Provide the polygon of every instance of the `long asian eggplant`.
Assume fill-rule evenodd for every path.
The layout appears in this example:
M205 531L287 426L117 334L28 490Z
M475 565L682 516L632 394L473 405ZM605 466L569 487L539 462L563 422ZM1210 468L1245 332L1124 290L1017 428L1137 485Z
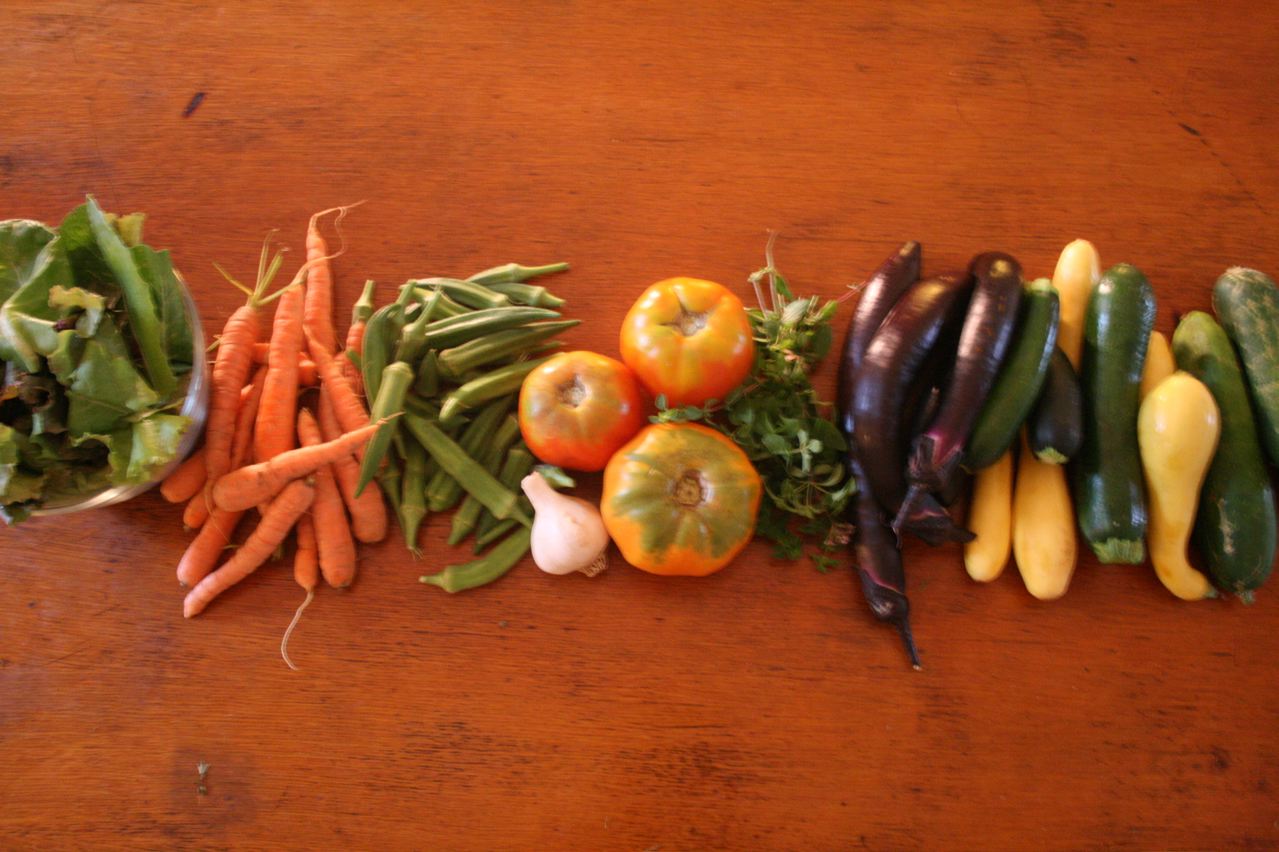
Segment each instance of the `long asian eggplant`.
M963 324L953 370L937 414L929 428L914 441L907 467L910 484L893 525L900 528L917 510L917 504L931 493L945 489L962 459L965 446L1010 346L1023 293L1020 265L1012 256L999 252L987 252L974 257L968 272L976 282Z
M846 334L844 350L839 367L837 398L839 425L850 445L853 438L853 410L851 404L855 374L874 335L906 289L918 280L922 262L922 246L916 241L907 241L894 253L885 260L864 286ZM848 458L856 459L851 453Z
M921 264L922 248L917 242L909 241L887 259L867 282L847 331L840 366L837 403L837 423L848 442L847 467L858 488L850 507L854 526L853 549L855 563L863 594L875 618L897 626L913 666L919 668L919 660L909 623L909 603L905 593L905 577L897 540L889 527L862 466L855 439L853 399L856 373L873 336L905 290L917 281Z
M907 406L915 380L952 320L962 313L973 279L964 273L925 278L908 289L874 335L856 372L852 399L855 443L872 492L886 511L905 520L904 527L931 543L972 537L954 524L942 506L928 494L919 494L909 512L898 515L908 488L905 473L905 446L909 425Z

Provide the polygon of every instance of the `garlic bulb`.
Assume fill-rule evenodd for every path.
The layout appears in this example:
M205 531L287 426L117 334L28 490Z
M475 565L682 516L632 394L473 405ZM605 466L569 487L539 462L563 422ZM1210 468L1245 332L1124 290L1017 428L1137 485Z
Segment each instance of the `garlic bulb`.
M535 512L531 533L531 552L536 565L546 573L562 575L579 571L592 577L607 567L606 550L610 540L598 509L586 501L556 492L539 473L535 472L522 479L521 487L533 505Z

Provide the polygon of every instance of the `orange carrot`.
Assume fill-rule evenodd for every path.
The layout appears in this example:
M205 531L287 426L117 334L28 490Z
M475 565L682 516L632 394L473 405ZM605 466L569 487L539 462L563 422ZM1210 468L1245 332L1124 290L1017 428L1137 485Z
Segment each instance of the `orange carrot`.
M264 391L267 368L263 365L255 372L251 383L245 390L244 400L235 422L235 431L232 444L232 470L242 467L248 460L256 418Z
M179 582L184 588L197 583L213 570L222 551L229 543L243 512L227 512L215 507L211 511L207 508L211 500L211 492L205 491L195 497L201 509L208 513L208 518L200 528L200 532L180 561L177 570ZM252 384L243 389L241 406L237 416L231 453L233 469L240 469L247 457L254 420L264 385L265 368L258 368Z
M172 503L184 502L190 499L201 491L206 480L207 472L204 446L191 454L166 477L159 489L165 500Z
M363 337L366 325L366 321L358 320L349 327L344 353L340 359L342 372L347 378L356 394L362 397L364 394L362 373L345 353L353 353L357 356L362 356Z
M308 475L337 458L351 453L368 442L385 420L370 423L358 430L346 433L339 439L312 447L302 447L284 452L267 461L245 466L222 477L213 487L213 498L216 506L231 511L249 508L266 502L293 480Z
M280 649L281 655L288 666L295 671L299 668L293 663L288 654L288 642L302 615L314 598L319 575L317 542L314 521L311 514L304 513L298 520L296 528L297 542L294 559L293 571L294 579L307 592L304 601L300 604L282 638Z
M210 514L210 499L207 480L204 488L189 500L183 510L182 521L184 529L190 531L202 528Z
M306 591L310 592L314 590L318 582L319 575L318 546L313 514L309 513L299 518L296 529L297 541L293 567L294 580Z
M328 387L334 412L343 431L348 433L353 432L368 424L369 413L343 374L337 359L308 335L308 343L312 358L315 362L319 371L322 384Z
M187 588L203 580L215 566L223 551L231 542L235 529L245 512L228 512L215 508L179 561L177 568L177 578L182 588Z
M207 481L211 483L231 469L231 446L240 393L248 378L252 363L252 346L261 332L257 304L252 300L234 311L228 320L221 335L212 371L209 407L205 432Z
M360 477L359 464L352 456L346 456L333 462L333 471L350 515L352 532L357 540L366 543L378 542L385 538L388 528L388 517L381 490L376 481L371 481L359 495L355 495ZM323 440L331 441L340 437L342 432L333 409L327 385L321 385L317 408L317 416Z
M281 294L277 303L270 342L265 388L255 424L253 443L253 456L255 461L264 462L296 447L295 427L298 390L298 361L303 342L303 305L306 292L301 284L293 284Z
M349 586L354 577L356 565L356 550L342 499L330 465L323 465L315 471L315 499L312 506L320 571L330 586L341 588ZM299 411L297 428L302 447L316 447L323 443L319 426L308 410Z
M312 216L308 225L305 244L307 261L318 260L308 271L304 312L304 325L328 352L336 348L336 337L332 318L333 306L333 287L331 269L327 260L327 245L317 226L318 217L334 210L325 210ZM346 208L334 208L344 214Z
M220 568L204 578L186 595L183 605L184 618L189 618L199 614L218 594L246 577L260 566L286 538L289 531L311 504L314 496L314 488L310 479L291 482L272 503L269 510L248 538Z
M316 385L318 376L315 363L306 355L300 353L298 361L298 382L300 387L312 387ZM261 341L254 345L254 363L265 366L268 362L270 342Z

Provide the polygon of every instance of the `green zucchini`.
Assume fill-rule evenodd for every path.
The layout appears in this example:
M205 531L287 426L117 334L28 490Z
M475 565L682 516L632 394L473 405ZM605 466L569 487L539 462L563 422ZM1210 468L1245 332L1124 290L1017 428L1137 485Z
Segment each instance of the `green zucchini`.
M1272 463L1279 465L1279 290L1272 279L1256 270L1233 266L1218 278L1213 291L1213 306L1221 324L1238 349L1252 399L1260 438Z
M1000 369L993 386L982 408L967 447L964 465L971 472L994 464L1012 444L1043 386L1057 338L1060 312L1058 294L1048 278L1040 278L1027 285L1012 346Z
M1155 299L1152 287L1139 269L1126 263L1109 268L1092 290L1084 318L1084 343L1080 374L1083 403L1083 440L1072 471L1073 493L1081 531L1101 564L1139 564L1144 561L1147 515L1137 436L1137 418L1140 382L1148 339L1155 319Z
M1054 350L1047 377L1027 424L1027 435L1031 450L1040 461L1051 464L1065 464L1078 453L1082 440L1082 403L1080 386L1074 369L1064 351L1059 348Z
M1177 367L1192 374L1211 390L1220 412L1221 432L1218 447L1201 490L1193 537L1215 584L1247 602L1272 572L1277 537L1274 492L1266 468L1242 372L1226 332L1210 315L1196 310L1183 317L1172 338L1172 348Z

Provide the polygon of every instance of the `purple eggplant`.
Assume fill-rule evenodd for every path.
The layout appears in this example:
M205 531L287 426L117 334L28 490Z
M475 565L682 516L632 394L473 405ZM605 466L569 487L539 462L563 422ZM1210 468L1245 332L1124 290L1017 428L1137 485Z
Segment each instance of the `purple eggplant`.
M976 283L964 320L950 381L945 389L938 412L927 430L916 438L912 446L907 468L910 483L894 522L894 529L907 526L922 504L928 504L930 493L948 489L978 416L1011 343L1023 290L1020 264L1008 254L988 251L974 258L968 271Z
M851 447L853 439L853 409L851 404L855 373L873 336L905 290L918 280L922 262L922 246L916 241L908 241L886 259L864 285L846 334L843 355L840 362L837 390L838 423Z
M855 374L852 398L854 437L858 456L874 495L889 514L897 516L908 490L905 469L905 446L910 425L908 407L912 386L952 319L961 314L973 282L969 275L940 275L919 281L906 291L874 335ZM919 495L907 516L906 528L933 544L948 540L962 540L972 536L955 525L940 503L926 495Z
M854 523L853 552L863 594L876 618L895 625L901 635L913 666L919 669L919 661L909 622L909 604L905 592L905 578L898 543L884 516L861 464L855 440L853 400L856 374L870 341L903 292L918 280L922 250L918 243L910 241L888 258L867 282L847 331L840 366L838 389L837 422L848 443L847 466L859 489L848 509Z
M854 496L855 526L853 541L854 557L864 596L877 619L892 624L898 629L913 667L918 671L921 667L909 622L909 602L905 592L905 577L897 539L888 524L875 497L859 481L859 492Z

